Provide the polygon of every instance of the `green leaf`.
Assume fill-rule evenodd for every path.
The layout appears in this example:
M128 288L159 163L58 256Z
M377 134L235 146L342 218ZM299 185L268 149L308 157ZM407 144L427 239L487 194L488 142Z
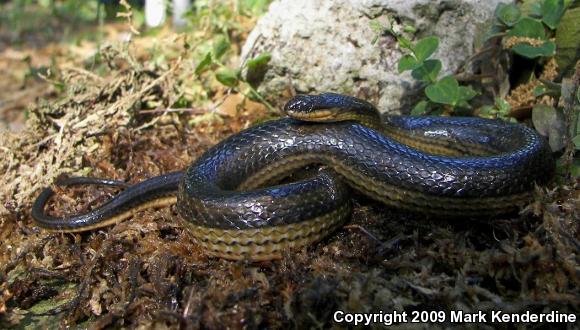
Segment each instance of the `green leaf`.
M523 17L506 35L509 37L525 37L546 40L546 36L545 31L543 24L539 21L528 17Z
M518 6L514 3L508 4L500 3L497 7L495 14L499 21L506 25L510 27L515 25L519 21L521 17L521 12Z
M211 52L207 52L203 59L198 63L195 69L195 74L198 75L199 75L207 69L212 63L212 54Z
M405 71L415 69L418 65L417 60L411 55L407 54L402 57L399 61L398 66L398 72L401 73Z
M575 64L580 58L580 23L580 5L577 7L567 9L560 22L556 31L556 39L557 51L555 56L560 72L560 76L570 76L574 69ZM575 2L580 4L580 0Z
M239 72L227 68L223 68L216 72L216 78L219 82L228 87L232 87L236 86L238 82Z
M550 106L542 104L536 104L532 110L532 121L537 131L541 134L548 137L550 148L555 152L563 149L565 145L564 141L566 132L566 120L563 112Z
M534 89L534 96L536 97L540 97L546 95L552 96L558 98L560 97L562 85L548 80L541 79L539 80L543 83L539 85Z
M544 0L541 7L542 20L550 29L554 30L558 25L564 13L565 9L564 0Z
M576 151L580 149L580 135L578 135L576 136L572 139L573 144L574 143Z
M505 100L499 97L496 97L495 100L495 105L498 110L499 113L504 116L510 113L511 111L511 105Z
M407 49L412 50L413 48L413 46L410 40L404 37L400 36L396 36L397 38L397 40L401 49Z
M226 36L222 35L220 35L217 39L214 44L214 55L216 60L220 60L226 52L230 49L231 45L229 40Z
M448 76L443 78L434 84L430 85L425 88L425 94L432 102L451 105L454 106L458 103L459 99L459 85L456 79L452 76Z
M414 78L420 81L427 82L432 82L436 81L438 75L442 67L441 60L431 59L423 62L423 64L413 69L411 73Z
M539 57L547 57L555 55L556 46L554 42L550 41L546 41L545 43L538 47L523 43L518 44L512 47L513 52L520 55L531 59Z
M574 158L571 169L571 175L575 178L576 178L580 177L580 159L576 158Z
M404 25L403 27L403 31L407 33L411 33L412 34L416 33L417 29L414 26L410 25Z
M271 53L267 52L260 54L252 59L247 61L245 66L249 69L254 69L265 66L268 64L271 59Z
M375 32L378 33L382 33L385 28L379 22L375 20L371 20L369 23L369 27Z
M541 7L542 6L538 3L543 0L525 0L521 1L514 1L512 2L516 2L519 7L523 17L529 16L534 17L541 17L540 11Z
M498 113L497 109L495 109L495 107L488 105L481 107L478 112L478 114L480 117L489 118L494 118L497 113Z
M411 111L411 115L417 116L424 115L428 112L429 108L429 102L428 102L424 100L419 102L413 107L413 108Z
M240 7L241 11L245 13L253 13L255 17L256 16L266 11L268 6L271 2L268 0L243 0L238 2Z
M459 100L465 101L469 101L470 100L478 94L471 86L459 86Z
M531 12L530 11L529 16L536 18L541 18L542 16L542 4L538 2L536 2L532 4L530 8Z
M418 62L420 63L424 61L432 55L437 49L439 45L439 37L429 36L431 37L426 37L418 41L414 47L413 46L413 51Z

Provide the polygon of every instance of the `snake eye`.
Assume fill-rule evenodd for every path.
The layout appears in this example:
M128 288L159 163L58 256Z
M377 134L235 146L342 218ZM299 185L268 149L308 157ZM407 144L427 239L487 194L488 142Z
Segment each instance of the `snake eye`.
M298 95L288 101L284 107L284 112L289 113L309 113L314 109L314 105L307 95Z

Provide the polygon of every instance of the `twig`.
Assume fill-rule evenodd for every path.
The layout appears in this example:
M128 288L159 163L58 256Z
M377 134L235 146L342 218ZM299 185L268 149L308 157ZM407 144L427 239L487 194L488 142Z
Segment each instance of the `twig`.
M35 149L36 148L44 144L57 137L58 133L54 133L50 135L35 143L25 146L25 150Z
M138 112L141 114L148 114L167 113L187 113L200 114L204 114L208 111L207 110L202 108L168 108L164 109L149 109L139 110Z
M249 86L248 87L252 93L262 104L266 106L271 113L280 113L280 111L272 106L269 102L262 97L260 93L256 90L248 83L245 83ZM238 89L238 92L245 96L246 98L250 98L250 96Z
M494 78L495 76L491 74L472 74L460 73L455 75L455 78L460 82L476 81L480 81L486 78Z
M458 71L458 73L463 72L464 72L466 67L480 56L485 53L492 51L498 47L494 44L493 46L489 46L478 51L465 60L464 64L462 65Z
M69 66L68 65L61 68L64 70L68 70L76 72L82 74L100 82L102 82L104 79L101 77L93 73L81 68Z
M357 229L361 231L367 235L372 239L378 243L380 244L384 243L375 236L368 231L363 227L359 225L346 225L348 226L344 226L344 228L351 229Z

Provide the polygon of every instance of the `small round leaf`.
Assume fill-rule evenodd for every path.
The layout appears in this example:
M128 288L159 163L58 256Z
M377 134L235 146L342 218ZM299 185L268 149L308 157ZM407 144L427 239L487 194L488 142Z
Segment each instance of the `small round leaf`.
M545 42L545 43L538 47L523 43L513 46L512 49L513 52L520 55L531 59L543 56L544 57L554 56L556 48L555 42L549 41Z
M428 58L437 50L439 43L439 37L430 36L419 40L413 48L414 53L418 62L423 62Z
M237 85L238 81L238 73L235 71L227 68L223 68L216 72L216 78L219 82L228 87L233 87Z
M415 69L418 65L418 64L415 58L411 55L406 54L399 60L398 67L398 72L401 73L405 71Z
M508 4L500 3L497 8L496 12L496 16L500 22L510 27L515 25L519 21L521 17L521 12L518 6L514 3Z
M267 65L268 63L271 59L271 54L267 52L263 53L261 53L261 54L246 62L246 66L250 69L253 69Z
M425 93L432 102L451 105L454 106L458 103L459 99L459 85L456 79L452 76L448 76L443 78L434 84L427 86L425 90Z
M543 24L539 21L533 18L525 17L520 20L507 34L508 37L525 37L537 39L546 40L546 36L545 31Z
M203 59L198 63L195 69L195 74L198 75L205 71L205 70L209 68L213 61L212 60L212 54L211 52L207 52Z
M429 102L428 102L424 100L419 102L413 107L413 108L411 111L411 115L417 116L424 115L428 112L429 108Z
M544 0L541 7L542 20L550 29L554 30L558 25L564 13L565 9L564 0Z
M441 61L434 59L430 59L423 62L423 64L413 69L411 73L414 78L420 81L427 82L432 82L436 81L438 75L442 67Z

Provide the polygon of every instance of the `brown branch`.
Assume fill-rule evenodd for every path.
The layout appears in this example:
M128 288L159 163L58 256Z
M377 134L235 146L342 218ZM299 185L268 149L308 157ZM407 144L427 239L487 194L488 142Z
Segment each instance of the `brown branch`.
M164 109L148 109L138 110L139 114L148 114L167 113L187 113L200 114L204 114L208 112L207 109L199 108L168 108Z

